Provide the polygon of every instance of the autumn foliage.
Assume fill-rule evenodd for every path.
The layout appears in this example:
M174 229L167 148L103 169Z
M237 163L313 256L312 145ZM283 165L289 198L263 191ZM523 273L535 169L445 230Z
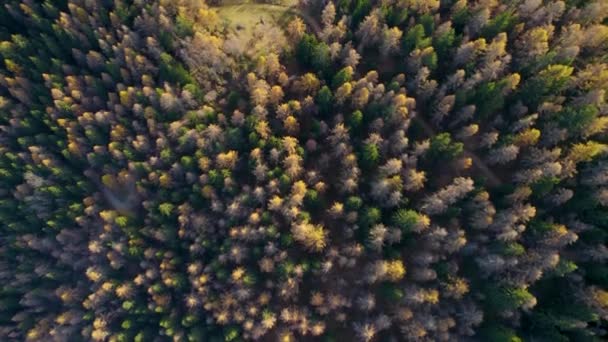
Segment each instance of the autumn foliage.
M297 8L302 17L287 21L276 44L267 49L238 46L229 25L204 1L81 0L31 1L6 0L0 7L0 263L0 340L5 341L531 341L602 341L608 328L608 103L608 2L600 0L515 0L302 1Z

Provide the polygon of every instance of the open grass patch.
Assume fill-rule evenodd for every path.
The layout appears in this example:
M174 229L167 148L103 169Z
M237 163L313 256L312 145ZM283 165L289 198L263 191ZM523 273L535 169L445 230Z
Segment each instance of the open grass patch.
M233 46L239 46L243 48L245 52L282 49L281 45L285 40L283 29L287 24L297 13L297 9L291 5L291 0L277 4L259 3L247 1L228 1L219 6L215 7L220 17L226 21L229 30L233 37Z

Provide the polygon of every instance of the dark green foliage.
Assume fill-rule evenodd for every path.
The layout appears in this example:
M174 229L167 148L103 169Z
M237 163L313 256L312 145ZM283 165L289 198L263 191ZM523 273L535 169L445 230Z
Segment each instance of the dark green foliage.
M352 77L352 72L347 69L348 68L344 68L339 71L339 72L335 74L332 80L332 89L336 89L345 83L351 81Z
M405 33L403 37L403 48L406 54L408 54L417 48L422 49L430 46L432 42L432 38L426 36L424 26L421 24L417 24L412 28Z
M361 213L360 225L363 227L369 227L373 225L374 224L379 222L381 218L381 212L378 208L374 207L367 207L369 208L364 208L362 214Z
M486 24L482 30L482 36L486 38L488 41L492 39L497 35L502 32L509 32L517 21L517 17L512 10L507 10L497 15L493 18Z
M348 124L350 129L355 130L362 126L363 118L363 113L359 110L355 110L357 111L352 112L348 120Z
M436 69L437 65L438 57L434 50L432 53L427 54L422 57L422 64L427 67L432 71Z
M548 94L558 95L565 89L573 71L573 68L565 65L561 65L551 65L547 67L538 74L526 82L522 88L520 94L522 101L530 106L535 107L539 105L542 98Z
M338 0L336 4L335 5L338 13L343 15L344 14L348 13L349 10L353 2L352 0Z
M381 9L384 16L386 22L389 27L399 26L405 23L408 17L409 12L407 8L403 8L384 5Z
M524 329L529 331L529 335L541 338L550 338L554 340L559 340L568 341L570 336L577 336L582 341L593 341L598 336L590 331L583 330L576 327L577 323L581 321L592 322L597 321L598 317L593 314L589 307L582 302L572 291L572 284L568 282L565 278L551 277L540 281L534 287L533 291L543 294L534 310L524 322L525 324Z
M312 55L310 64L313 69L325 75L329 73L331 64L330 53L329 46L325 43L321 42L316 45Z
M501 254L508 256L521 256L525 255L525 248L523 245L516 243L511 243L507 244L502 244L502 245L499 250L500 250Z
M435 24L433 16L429 14L424 14L419 18L418 22L424 27L424 31L426 36L432 36L435 28Z
M515 331L506 327L492 325L486 327L481 330L481 334L483 338L489 341L502 342L523 342L523 340L517 335Z
M306 206L312 210L318 208L321 203L320 202L317 191L310 189L306 192L304 199Z
M567 107L557 115L557 120L561 127L569 129L572 133L579 134L584 133L586 128L590 126L598 116L598 109L593 105L588 105L576 108L571 107Z
M193 27L194 23L192 21L185 17L180 15L176 17L176 33L180 38L184 38L188 36L192 36L194 34L194 30Z
M564 276L577 270L579 268L578 267L574 262L565 260L560 260L560 261L556 267L553 271L554 274L559 277L564 277Z
M486 297L486 304L488 305L488 309L492 312L499 313L506 311L517 309L535 297L525 289L521 288L513 288L497 287L493 285L488 285L485 290L484 293Z
M333 98L331 90L327 86L323 86L319 91L316 97L316 102L319 107L320 112L323 116L324 115L328 114L331 110L333 105Z
M210 184L212 184L215 188L219 189L223 186L224 180L224 179L221 174L221 173L216 170L212 170L209 172L209 176Z
M225 338L223 339L228 342L231 341L238 339L239 335L239 329L236 327L231 327L227 329L226 330L224 334Z
M161 62L159 68L159 74L162 79L169 82L178 83L182 85L193 84L194 82L193 78L191 77L189 73L181 64L174 60L172 56L164 52L161 56Z
M402 290L395 286L391 284L383 284L382 289L381 287L380 293L382 297L389 301L397 301L402 299L405 295L405 294Z
M363 147L361 154L361 159L362 165L368 168L370 168L376 165L378 161L379 157L379 152L378 148L375 144L371 143L366 143Z
M350 210L357 210L362 206L363 202L363 201L360 197L354 196L352 196L348 198L346 204L346 208Z
M189 83L184 86L184 90L186 90L190 92L194 97L195 98L201 101L204 95L201 89L197 84L193 83Z
M448 59L450 50L452 49L455 43L456 38L455 37L455 31L452 27L446 32L440 35L433 38L433 46L439 60L448 62Z
M542 198L544 196L548 194L554 187L554 186L558 184L560 180L556 177L544 177L532 184L533 193L537 196Z
M238 104L239 99L240 101L240 97L241 97L239 93L235 91L231 91L228 96L227 100L229 108L235 108Z
M452 21L456 30L458 33L462 33L464 28L464 27L471 16L471 11L469 8L465 7L454 12L453 16L452 17Z
M331 62L329 54L329 47L323 42L319 42L314 35L305 34L296 47L296 57L301 64L310 68L320 73L328 73Z
M392 224L401 229L405 233L411 232L415 225L420 222L420 216L415 210L398 209L392 216L391 220Z
M352 4L353 4L353 8L351 16L351 24L353 28L357 28L363 19L368 15L372 8L371 0L354 0Z
M504 86L503 82L488 82L480 85L469 95L472 103L474 103L477 108L476 115L482 118L486 118L498 111L504 106L504 101L503 90Z
M442 133L435 136L431 139L430 147L427 154L431 160L447 159L448 160L454 159L462 154L464 145L459 142L452 142L451 134L447 133Z

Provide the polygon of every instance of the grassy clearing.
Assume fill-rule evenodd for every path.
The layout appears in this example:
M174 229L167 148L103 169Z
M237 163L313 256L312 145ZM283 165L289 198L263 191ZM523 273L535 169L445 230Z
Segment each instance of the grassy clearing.
M229 29L237 38L240 45L247 46L253 44L258 46L267 44L272 45L284 41L283 37L266 37L263 33L271 29L275 29L274 35L282 35L282 30L297 11L291 2L285 2L279 5L271 4L257 3L249 1L234 0L225 2L222 5L215 7L220 17L227 21ZM267 48L273 49L274 47L268 46ZM260 47L265 50L264 46Z

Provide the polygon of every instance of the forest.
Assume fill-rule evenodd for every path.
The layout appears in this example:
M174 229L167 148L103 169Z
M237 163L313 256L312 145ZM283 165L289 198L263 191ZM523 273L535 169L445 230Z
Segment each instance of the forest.
M601 342L608 338L608 0L292 0L244 1L198 0L3 0L0 8L0 341L215 342L265 341L376 342L478 341L483 342Z

